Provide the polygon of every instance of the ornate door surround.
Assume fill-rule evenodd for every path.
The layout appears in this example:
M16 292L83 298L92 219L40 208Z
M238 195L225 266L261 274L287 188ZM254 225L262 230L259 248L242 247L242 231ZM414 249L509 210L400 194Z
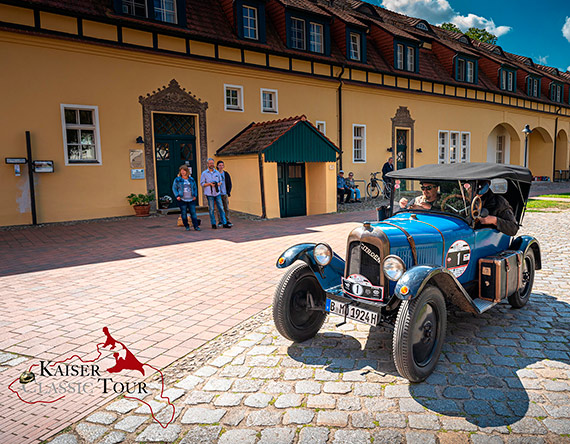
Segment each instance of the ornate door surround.
M392 153L394 157L394 164L396 164L397 146L397 129L409 129L408 150L407 156L409 161L409 167L414 167L414 126L415 120L412 119L408 108L404 106L400 106L397 110L395 116L391 118L392 124Z

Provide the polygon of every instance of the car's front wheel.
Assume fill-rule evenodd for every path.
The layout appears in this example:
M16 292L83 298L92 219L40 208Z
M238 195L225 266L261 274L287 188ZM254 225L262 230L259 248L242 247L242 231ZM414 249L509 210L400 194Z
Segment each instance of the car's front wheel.
M414 299L402 302L398 312L393 337L393 356L396 367L401 376L413 382L419 382L425 380L433 371L438 361L445 337L447 318L447 314L445 300L441 292L436 286L427 285L419 296Z
M325 294L309 266L304 263L293 265L282 278L276 289L273 302L273 316L276 327L280 334L289 339L296 342L302 342L315 336L323 324L327 314L323 311L311 309L309 300L312 298L314 305L324 310Z
M513 308L520 308L524 306L530 298L534 281L535 269L535 259L533 250L529 248L524 257L522 267L523 265L522 274L522 285L520 289L512 295L508 297L508 301Z

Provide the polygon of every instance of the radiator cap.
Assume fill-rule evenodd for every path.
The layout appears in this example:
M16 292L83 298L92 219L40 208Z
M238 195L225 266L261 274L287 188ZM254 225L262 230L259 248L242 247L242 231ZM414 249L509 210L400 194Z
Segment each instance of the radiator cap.
M365 221L363 224L364 228L369 231L372 231L371 223L369 221Z

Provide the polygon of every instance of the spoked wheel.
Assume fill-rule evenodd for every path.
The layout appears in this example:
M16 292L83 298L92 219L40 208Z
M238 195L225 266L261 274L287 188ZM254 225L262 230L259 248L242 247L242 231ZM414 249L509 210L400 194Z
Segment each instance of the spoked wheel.
M367 194L370 198L376 198L378 197L380 193L380 189L378 185L377 184L369 183L367 186L366 190Z
M445 301L441 292L437 287L428 285L416 299L402 302L397 317L393 337L393 358L397 369L401 376L413 382L419 382L425 380L433 371L438 361L445 337L447 315Z
M292 266L280 281L275 292L273 303L273 316L276 327L280 334L289 339L296 342L302 342L315 336L324 322L326 315L325 311L310 310L309 298L312 297L315 306L320 307L324 310L325 300L324 292L308 265L303 263Z
M522 285L519 291L508 297L508 301L513 308L520 308L524 306L530 298L534 281L535 267L535 260L533 251L530 247L525 255L523 260L522 281Z

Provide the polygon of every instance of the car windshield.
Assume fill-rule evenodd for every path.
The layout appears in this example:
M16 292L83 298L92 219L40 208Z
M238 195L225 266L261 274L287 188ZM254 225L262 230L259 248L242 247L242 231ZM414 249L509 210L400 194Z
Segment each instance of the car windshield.
M402 211L419 212L441 212L468 219L471 215L471 206L472 190L476 186L476 182L472 181L444 181L412 180L396 179L394 182L394 192L393 213Z

